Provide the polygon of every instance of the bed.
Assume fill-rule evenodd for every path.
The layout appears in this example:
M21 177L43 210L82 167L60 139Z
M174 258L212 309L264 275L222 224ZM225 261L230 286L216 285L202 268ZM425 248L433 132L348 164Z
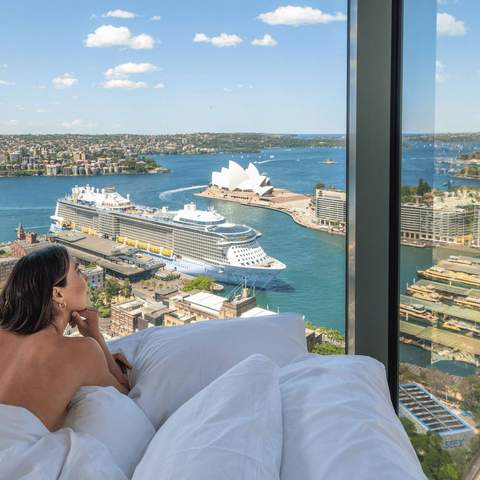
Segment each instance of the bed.
M408 438L391 405L383 364L364 356L321 356L306 352L303 318L295 314L207 321L179 327L155 327L109 342L110 351L123 353L133 365L129 378L132 388L127 398L111 387L82 387L70 404L64 428L51 433L25 408L0 405L0 480L26 479L119 479L271 480L328 480L386 478L393 480L425 479L420 465Z

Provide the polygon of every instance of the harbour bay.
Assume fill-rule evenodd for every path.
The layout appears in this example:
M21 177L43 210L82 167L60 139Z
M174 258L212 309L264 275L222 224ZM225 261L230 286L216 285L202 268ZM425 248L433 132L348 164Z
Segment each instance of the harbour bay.
M200 209L213 206L230 221L249 225L263 233L260 242L267 253L287 264L288 268L279 275L278 280L269 290L257 290L257 299L259 304L272 310L301 312L310 322L344 331L345 303L344 293L345 259L345 237L333 235L300 227L283 213L210 199L199 198L193 195L210 182L211 172L225 166L231 158L244 167L254 161L260 172L268 174L274 186L310 195L316 182L345 189L345 150L341 148L323 148L273 149L250 154L182 155L152 155L158 163L170 169L171 173L164 175L139 175L117 176L0 178L0 241L13 240L15 228L20 221L27 228L46 234L54 210L56 199L66 194L74 185L89 184L96 187L113 186L122 194L130 193L132 200L136 203L148 206L167 206L172 209L181 208L185 202L195 201ZM421 177L440 188L450 177L447 173L434 173L432 157L448 159L455 155L450 146L434 150L421 142L406 150L402 183L415 184ZM427 268L432 265L432 249L425 248L402 247L401 287L404 293L406 283L412 281L418 268ZM429 363L428 353L411 346L402 349L402 360L423 365ZM473 373L473 368L457 362L446 362L436 366L454 373ZM334 160L332 164L321 163L328 159ZM458 184L476 182L456 180Z

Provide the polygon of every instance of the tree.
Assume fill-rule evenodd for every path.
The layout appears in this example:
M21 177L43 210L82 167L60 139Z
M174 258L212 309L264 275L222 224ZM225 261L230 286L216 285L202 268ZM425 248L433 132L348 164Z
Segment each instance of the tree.
M345 353L344 349L341 347L327 343L316 343L313 347L312 349L312 353L314 353L322 355L340 355Z
M204 290L208 291L211 290L212 285L214 281L213 279L207 276L201 275L197 277L186 282L183 287L183 291L188 292L194 290Z
M118 281L114 279L110 278L109 278L105 281L104 286L104 290L106 299L108 303L110 303L112 298L120 293L121 287Z
M417 189L417 195L422 197L426 194L431 192L432 190L431 186L425 181L424 180L420 178L418 182Z
M132 287L130 282L128 278L124 280L124 281L121 288L121 292L124 297L130 297L132 294Z
M464 465L459 465L453 461L452 457L447 450L442 449L441 440L439 435L429 433L423 434L416 431L414 423L410 420L406 418L401 418L401 421L410 439L420 461L423 470L428 479L433 480L460 480L462 471Z

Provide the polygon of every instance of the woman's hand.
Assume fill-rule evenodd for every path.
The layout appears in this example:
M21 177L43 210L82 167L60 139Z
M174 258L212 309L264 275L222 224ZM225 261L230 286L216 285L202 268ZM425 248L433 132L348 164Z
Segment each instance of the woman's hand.
M113 353L112 356L117 364L121 369L122 373L126 374L127 370L132 368L132 366L125 356L121 353Z
M101 335L99 327L99 319L97 311L94 309L89 308L76 312L72 312L71 317L70 324L73 328L76 325L81 335L85 337L91 337L96 339L100 337Z

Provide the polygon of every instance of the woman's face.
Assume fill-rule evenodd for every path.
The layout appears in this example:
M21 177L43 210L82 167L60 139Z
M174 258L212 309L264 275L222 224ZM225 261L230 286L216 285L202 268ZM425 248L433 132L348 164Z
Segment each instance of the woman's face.
M66 280L66 286L61 288L65 301L67 310L71 312L74 311L80 311L88 307L89 302L88 295L88 286L86 278L80 269L78 263L74 258L70 258L69 269Z

